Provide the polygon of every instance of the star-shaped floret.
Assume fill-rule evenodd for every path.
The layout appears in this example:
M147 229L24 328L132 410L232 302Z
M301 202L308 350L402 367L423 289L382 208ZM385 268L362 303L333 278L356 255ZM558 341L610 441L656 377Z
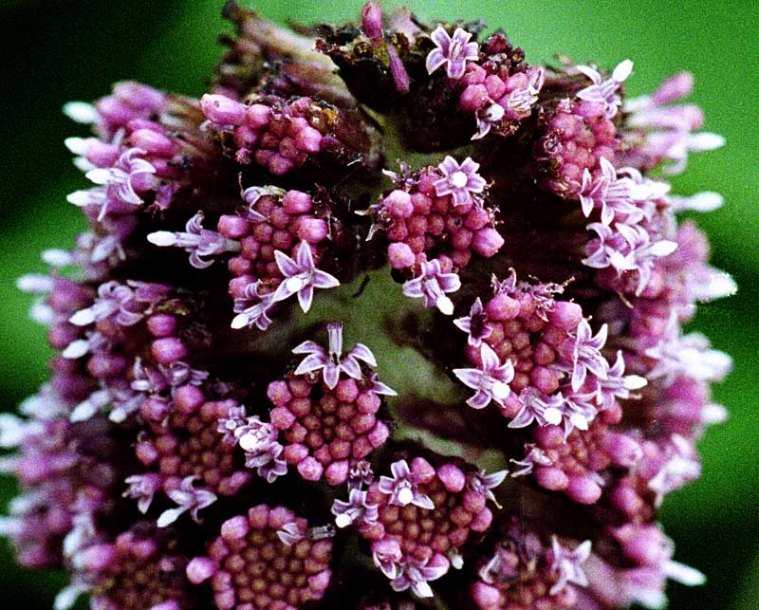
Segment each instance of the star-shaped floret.
M587 560L590 555L591 549L591 541L587 540L583 542L571 551L561 545L556 536L552 536L552 541L553 561L551 567L552 571L557 577L557 581L550 590L550 595L555 595L561 591L570 583L584 587L588 585L588 579L581 565Z
M422 263L422 274L404 283L402 292L407 296L414 298L423 298L425 307L437 307L444 315L451 315L454 309L452 301L444 294L456 291L462 286L459 276L454 272L446 273L442 272L441 265L438 259Z
M214 262L201 258L217 255L226 252L235 252L240 250L240 243L226 238L216 231L207 230L202 227L204 216L203 211L199 211L187 221L184 232L159 231L148 234L147 240L154 245L161 247L173 246L182 248L190 254L189 261L192 266L199 269L210 267Z
M604 104L605 113L608 118L614 117L623 102L617 92L620 86L632 73L633 63L629 58L617 65L609 79L605 80L595 68L588 66L578 66L577 69L587 76L594 83L577 93L577 97L583 100Z
M200 521L198 514L200 510L209 506L217 500L217 495L208 490L194 487L195 475L184 477L181 482L178 488L168 491L167 494L179 507L165 510L159 517L157 521L157 527L162 528L167 526L174 522L185 512L190 511L192 517L196 522Z
M573 366L571 380L572 391L578 391L586 380L589 371L598 378L604 379L608 376L609 364L600 351L606 343L608 326L604 324L594 337L588 321L583 319L578 326L572 356Z
M451 194L454 206L460 206L473 201L473 195L482 193L486 185L486 181L478 174L479 164L468 157L460 164L451 156L447 156L436 168L444 175L433 183L438 198Z
M314 288L325 289L339 286L340 282L333 276L316 268L313 258L311 247L306 241L301 241L298 247L298 251L295 260L278 249L274 252L277 266L285 278L274 293L273 301L278 302L286 299L297 293L299 304L304 312L309 312L312 303Z
M332 506L331 512L335 515L335 523L338 528L343 528L356 522L371 524L376 522L378 518L378 509L377 505L367 501L367 491L355 488L350 490L348 501L335 500Z
M420 492L417 485L416 478L410 470L407 462L403 459L393 463L391 466L392 477L381 476L379 484L379 490L383 493L391 496L390 504L402 506L413 504L421 508L430 510L434 509L434 505L431 499L426 495Z
M514 379L514 368L512 362L508 359L502 365L494 350L487 344L483 342L480 348L480 354L482 363L481 368L457 369L452 370L454 374L462 383L477 391L466 403L476 409L481 409L488 405L492 400L502 406L504 400L512 393L508 384Z
M398 564L396 577L391 580L391 586L394 591L403 591L410 588L418 597L425 598L434 597L428 582L440 578L448 572L451 564L443 556L438 554L429 559L422 560L412 557L405 558Z
M519 394L519 399L522 406L512 420L508 425L509 428L524 428L536 421L539 426L552 425L560 425L562 418L563 397L559 394L555 394L551 396L547 396L533 388L527 387Z
M457 27L452 38L442 26L438 26L430 36L436 47L428 55L426 61L426 67L429 74L444 66L448 77L455 80L460 79L464 74L467 61L477 61L479 57L478 43L469 42L473 34Z
M346 356L342 357L343 339L343 324L336 322L328 324L329 351L312 341L305 341L292 350L294 354L308 354L295 370L294 374L303 375L315 371L322 370L324 382L330 389L334 389L339 381L341 371L354 379L361 379L362 375L360 360L372 367L376 367L377 363L373 354L368 347L360 343L356 344Z
M458 318L454 322L455 326L468 334L468 344L473 347L480 347L482 340L491 335L492 331L491 325L487 323L488 318L483 309L482 301L478 296L470 309L469 316Z

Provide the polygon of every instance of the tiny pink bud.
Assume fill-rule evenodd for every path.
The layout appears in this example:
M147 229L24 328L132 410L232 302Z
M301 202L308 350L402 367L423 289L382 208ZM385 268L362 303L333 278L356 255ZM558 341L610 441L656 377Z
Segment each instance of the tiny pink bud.
M200 101L201 109L208 119L218 124L235 126L243 124L246 114L246 110L244 105L223 95L209 94L204 94Z

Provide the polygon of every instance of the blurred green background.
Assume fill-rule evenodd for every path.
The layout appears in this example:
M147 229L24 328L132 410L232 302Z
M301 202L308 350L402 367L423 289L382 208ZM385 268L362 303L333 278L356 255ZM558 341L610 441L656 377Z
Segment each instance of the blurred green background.
M716 347L733 355L736 368L725 384L715 389L715 399L729 408L730 421L710 430L700 446L704 462L703 478L667 500L661 517L667 532L677 543L676 558L704 571L710 579L703 588L670 587L671 608L759 610L759 453L756 448L759 400L756 305L759 296L758 197L759 190L757 101L759 94L759 1L563 0L507 0L464 3L459 0L410 0L409 4L421 18L485 18L491 28L503 26L513 41L524 48L529 62L547 61L557 52L610 67L629 57L635 61L635 72L626 85L633 96L651 91L663 77L685 68L696 74L695 101L707 111L707 129L727 136L725 149L692 157L688 171L675 180L676 191L684 195L712 189L725 195L725 207L698 220L711 234L714 264L732 273L741 289L735 297L702 307L693 327L709 335ZM67 135L84 135L59 112L68 99L92 100L106 93L114 81L133 78L162 88L199 96L204 90L205 80L221 53L215 37L226 28L220 17L221 0L132 0L116 3L93 0L0 0L3 88L0 103L2 221L0 225L0 359L4 372L0 381L0 409L10 410L44 380L46 373L45 331L26 319L30 299L15 290L14 279L25 272L45 270L38 253L47 247L68 247L83 225L76 209L65 202L66 194L86 184L62 142ZM66 580L59 575L45 576L17 571L7 547L0 542L0 608L50 609L55 592ZM278 22L290 17L306 23L356 19L363 0L293 2L261 0L247 3ZM13 496L13 483L0 480L0 501ZM387 1L386 9L402 3Z

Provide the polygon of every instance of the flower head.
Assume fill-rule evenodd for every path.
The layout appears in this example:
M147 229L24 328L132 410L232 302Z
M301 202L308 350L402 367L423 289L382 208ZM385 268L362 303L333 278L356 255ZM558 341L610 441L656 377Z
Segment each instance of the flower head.
M689 154L721 145L721 137L699 131L705 120L699 107L678 103L693 87L689 74L675 75L650 95L626 100L629 59L608 73L590 66L532 64L500 29L486 36L476 21L427 26L404 10L385 14L375 1L365 4L359 25L286 31L230 1L223 12L235 23L208 93L195 98L124 81L95 103L68 103L64 112L91 132L65 140L90 186L69 195L89 225L70 248L45 250L41 259L49 270L19 278L18 287L34 296L31 318L45 326L53 356L50 379L12 415L0 415L0 471L16 475L22 493L11 501L0 525L26 568L65 568L72 579L55 600L56 610L71 608L81 594L98 610L304 610L436 607L482 610L659 607L667 578L700 585L704 575L674 560L674 547L656 523L664 498L702 474L697 447L705 426L725 419L725 409L711 400L710 384L723 380L732 363L700 333L682 331L700 303L735 292L733 279L708 265L708 243L692 220L680 223L677 213L719 208L722 197L708 190L688 197L672 194L666 175L684 170ZM356 340L344 346L344 329Z

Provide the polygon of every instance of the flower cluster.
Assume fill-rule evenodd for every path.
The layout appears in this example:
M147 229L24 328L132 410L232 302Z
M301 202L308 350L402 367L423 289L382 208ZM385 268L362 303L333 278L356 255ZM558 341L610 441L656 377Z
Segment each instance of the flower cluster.
M707 211L722 204L718 194L675 195L662 177L685 169L688 153L718 147L720 137L698 131L704 119L696 106L677 104L693 86L688 74L672 77L650 96L628 99L624 90L634 67L627 59L610 71L587 65L532 66L501 32L485 36L482 24L421 23L404 10L386 16L375 2L366 3L359 25L288 32L229 2L224 11L237 27L207 93L197 100L126 81L94 104L70 103L64 111L93 132L66 142L92 186L68 196L90 222L72 249L44 252L50 273L22 277L18 287L38 296L31 317L49 327L52 377L19 410L0 417L0 446L11 451L1 462L23 487L0 524L27 568L65 568L72 581L56 598L55 610L68 610L83 593L98 610L237 610L473 608L484 610L662 607L667 578L698 585L704 575L674 560L674 545L656 521L665 496L701 475L696 445L706 425L724 420L725 410L710 399L710 384L724 379L732 363L702 335L682 332L698 304L735 291L731 278L708 265L708 245L693 221L678 222L679 211Z

